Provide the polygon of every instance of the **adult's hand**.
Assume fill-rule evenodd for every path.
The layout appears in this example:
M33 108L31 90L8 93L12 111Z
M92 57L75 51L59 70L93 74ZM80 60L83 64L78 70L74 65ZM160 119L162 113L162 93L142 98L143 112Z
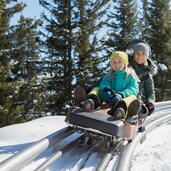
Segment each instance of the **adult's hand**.
M148 115L151 115L155 109L155 107L153 103L149 102L147 103L146 104L146 108L147 106L149 113L148 111Z

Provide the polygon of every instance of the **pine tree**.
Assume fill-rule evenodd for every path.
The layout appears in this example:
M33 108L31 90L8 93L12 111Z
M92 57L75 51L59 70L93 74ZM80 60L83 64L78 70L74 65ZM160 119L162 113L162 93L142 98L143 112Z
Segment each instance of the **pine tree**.
M101 50L98 36L98 32L106 22L104 17L107 12L108 6L107 7L108 2L107 0L103 0L89 1L79 0L78 2L77 0L75 6L77 7L75 13L75 18L78 22L77 21L76 33L74 34L75 54L73 54L77 57L74 61L76 66L75 74L76 74L77 85L78 84L84 87L85 85L89 84L89 86L95 82L100 78L103 73L104 67L106 70L106 65L100 65L104 59L103 60L103 56L100 55ZM79 15L76 16L77 12Z
M100 73L98 66L100 62L97 53L98 50L97 31L101 28L103 23L99 20L105 13L106 8L102 9L108 1L106 0L104 1L100 0L92 2L93 1L73 1L69 0L65 1L53 1L53 3L49 3L43 0L40 1L42 6L50 12L51 19L44 14L43 15L44 21L46 21L45 28L48 34L43 34L45 40L44 47L47 58L46 59L46 64L48 61L49 67L49 72L51 76L49 83L49 89L51 93L52 102L54 102L54 107L56 106L59 112L65 103L68 103L71 99L71 91L73 90L73 86L74 82L79 84L84 85L93 81L97 72ZM52 104L49 108L53 108Z
M171 34L170 29L171 31L170 19L169 0L152 0L149 4L149 13L148 18L149 26L147 29L148 33L148 37L147 41L148 41L152 49L152 58L158 62L164 64L169 67L169 63L171 62ZM170 84L167 80L170 78L166 78L167 73L162 71L159 67L159 72L156 79L155 78L156 85L156 89L160 90L161 94L157 96L161 98L157 99L158 100L164 100L166 96L166 89L171 89ZM170 70L167 71L170 72Z
M13 105L13 101L20 85L20 82L16 81L11 81L10 76L11 78L11 73L12 61L10 60L10 56L12 52L12 38L10 30L11 30L10 24L10 20L12 16L16 13L22 11L23 7L25 6L21 3L17 3L13 5L9 6L8 6L12 1L5 1L5 0L0 2L0 37L1 41L0 52L0 99L0 125L1 127L21 121L20 116L20 107L16 106L15 108Z
M71 8L72 8L70 0L64 1L56 0L49 2L43 0L39 0L40 4L46 9L47 9L50 14L49 18L44 12L42 15L43 21L45 22L45 26L43 26L44 31L42 33L43 39L42 43L44 52L44 56L43 56L45 64L47 64L48 67L46 71L50 77L46 80L49 84L47 91L49 95L48 101L49 105L47 107L51 110L60 111L66 101L66 103L71 99L72 81L73 72L72 71L72 60L71 56L72 50L72 39L71 12Z
M15 105L18 105L23 106L22 114L21 114L24 119L26 120L30 119L33 114L33 112L36 112L36 105L41 102L41 100L38 93L34 89L36 85L37 77L38 74L35 62L38 58L38 45L37 41L38 35L36 30L39 24L39 21L28 18L25 18L21 15L19 22L12 30L13 40L12 42L14 47L12 52L11 59L13 62L13 66L11 70L13 74L14 80L20 80L21 84L18 94L15 99ZM40 113L40 117L41 115L41 111L37 111ZM36 103L33 102L38 102Z
M137 29L138 29L137 22L137 8L136 1L134 0L113 0L113 5L108 17L109 18L107 26L109 30L106 38L105 39L105 45L107 50L108 48L107 52L108 56L113 51L119 50L123 50L127 43L133 40L134 39L138 38L140 34Z
M149 23L151 27L150 28L148 31L149 31L149 39L148 41L152 47L153 57L155 59L159 62L165 63L166 60L168 55L170 54L170 50L169 50L171 45L170 44L171 39L170 24L170 17L169 4L169 0L154 0L150 3L149 12L150 17L148 17Z
M140 37L144 40L148 40L149 38L149 31L150 25L149 21L150 17L149 10L149 5L148 0L142 0L142 10L140 12L139 23L141 32L141 36Z

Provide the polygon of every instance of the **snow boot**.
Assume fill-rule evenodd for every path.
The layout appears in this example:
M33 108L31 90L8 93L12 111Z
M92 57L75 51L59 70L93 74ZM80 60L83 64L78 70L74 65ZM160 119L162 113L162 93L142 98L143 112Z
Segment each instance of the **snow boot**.
M123 108L117 108L114 112L113 114L114 120L119 120L124 118L125 116L125 112Z
M86 110L94 110L94 101L92 99L89 99L85 100L85 101L83 105L83 108Z
M94 107L96 110L97 106L98 108L101 102L99 96L99 87L94 87L96 88L93 88L90 92L89 94L88 92L87 99L92 99L94 102Z
M86 99L86 93L84 89L80 86L77 86L74 90L74 100L76 105L81 106L81 102L85 101Z
M132 101L128 107L128 111L127 118L137 115L138 115L139 111L140 113L141 106L141 102L138 100L136 99Z
M129 108L130 104L135 100L137 100L136 96L133 95L129 96L117 102L112 109L113 115L114 113L116 110L116 109L121 108L125 111L125 114L123 119L125 119L129 116L127 116L130 111L131 108ZM131 105L132 106L134 106L132 105L136 103L135 102Z

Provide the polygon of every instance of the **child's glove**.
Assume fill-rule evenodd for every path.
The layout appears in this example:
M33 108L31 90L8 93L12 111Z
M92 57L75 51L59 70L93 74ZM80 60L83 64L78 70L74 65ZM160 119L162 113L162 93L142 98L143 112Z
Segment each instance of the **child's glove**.
M152 113L155 109L155 107L153 103L149 102L147 103L146 104L146 108L147 106L149 113L148 111L148 116L152 114Z
M122 100L122 95L117 93L114 95L116 96L111 99L112 103L114 103L114 104L121 100Z
M100 94L102 101L109 102L111 97L111 93L110 92L105 90L106 89L100 89Z

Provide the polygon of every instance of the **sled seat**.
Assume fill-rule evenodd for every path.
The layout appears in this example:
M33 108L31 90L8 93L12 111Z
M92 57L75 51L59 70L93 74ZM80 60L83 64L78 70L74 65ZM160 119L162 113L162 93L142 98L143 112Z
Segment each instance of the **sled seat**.
M102 113L98 111L86 112L85 111L80 109L77 109L72 112L66 117L66 122L67 122L72 125L76 126L80 126L86 128L91 128L99 131L103 133L109 134L109 135L121 137L123 136L124 126L124 122L120 120L114 121L113 117L109 115Z

